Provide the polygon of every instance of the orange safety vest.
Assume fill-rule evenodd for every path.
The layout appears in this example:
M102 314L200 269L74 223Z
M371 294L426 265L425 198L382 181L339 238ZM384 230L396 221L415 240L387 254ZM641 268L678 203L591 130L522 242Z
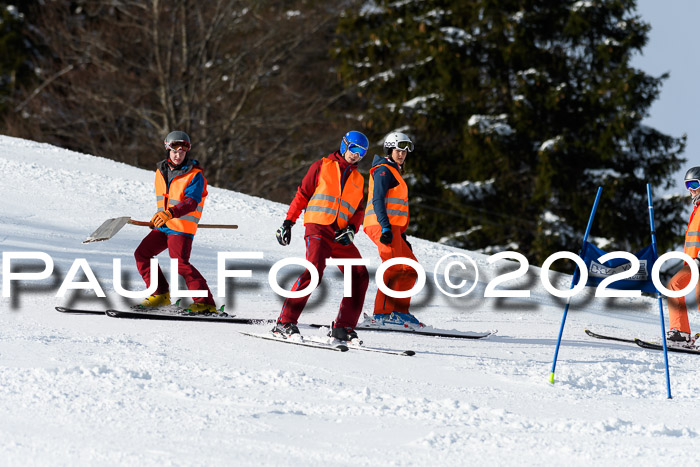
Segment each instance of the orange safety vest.
M685 238L684 253L691 257L693 259L697 258L700 251L700 215L696 215L698 210L698 206L696 206L691 215L688 227L685 233Z
M337 224L340 229L347 227L351 218L363 199L364 177L354 169L346 181L341 194L341 172L338 162L324 157L319 173L317 186L306 207L304 215L304 224L311 223L323 225L331 225L337 218Z
M388 190L385 197L385 202L387 214L391 225L398 227L403 231L406 229L409 220L408 189L407 185L398 170L388 164L379 164L371 169L368 199L368 204L363 223L364 227L379 225L373 204L374 179L372 175L378 167L385 166L390 170L399 184L395 187Z
M185 189L197 174L202 172L201 168L195 165L192 169L185 173L177 176L172 180L168 189L165 179L160 170L156 170L155 186L157 205L157 212L165 211L165 210L180 203L184 197ZM206 178L204 181L204 189L202 194L202 198L196 209L179 218L173 218L164 225L170 229L175 231L194 235L197 231L197 227L202 215L204 203L208 194Z

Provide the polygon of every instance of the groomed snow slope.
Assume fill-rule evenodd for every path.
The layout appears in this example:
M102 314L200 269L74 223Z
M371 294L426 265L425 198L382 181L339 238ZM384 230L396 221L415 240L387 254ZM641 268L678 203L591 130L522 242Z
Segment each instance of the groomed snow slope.
M547 382L564 303L545 292L534 265L526 278L505 285L532 290L530 299L483 299L484 286L494 275L515 269L503 262L489 265L487 257L411 238L416 255L428 274L428 286L414 299L416 316L432 326L465 330L499 329L495 337L473 341L363 332L360 336L370 345L418 351L412 358L353 351L341 354L243 337L236 330L264 331L267 326L127 320L98 316L71 316L53 311L56 304L96 308L129 306L112 288L112 259L120 258L131 289L144 288L131 255L147 229L128 225L110 241L83 245L81 241L107 218L125 216L147 221L154 212L153 172L39 143L0 136L0 200L0 244L2 252L35 251L48 253L56 263L53 275L45 281L16 283L0 309L0 457L2 465L475 465L479 464L574 465L664 464L687 458L700 443L697 425L700 356L669 354L674 399L667 401L662 354L631 345L593 340L582 333L584 328L627 336L658 337L660 333L655 299L594 299L589 292L573 298L553 386ZM264 252L263 260L229 261L229 268L253 269L252 278L227 280L226 310L241 316L276 318L282 302L267 285L267 274L272 264L286 257L304 258L303 227L298 223L290 247L280 247L273 237L287 206L211 187L202 222L239 224L238 231L199 230L192 259L217 294L217 252ZM467 253L478 263L480 283L468 297L449 299L433 285L433 268L439 259L450 253ZM342 294L342 274L329 268L300 321L330 323ZM97 300L91 292L77 291L62 299L55 295L75 258L85 258L109 297ZM372 259L371 275L379 264L375 246L361 233L356 242L364 257ZM550 274L559 289L568 289L570 277ZM279 277L288 288L297 271L290 267ZM372 279L364 311L371 311L376 287ZM154 165L162 154L154 148ZM17 264L26 269L37 261Z

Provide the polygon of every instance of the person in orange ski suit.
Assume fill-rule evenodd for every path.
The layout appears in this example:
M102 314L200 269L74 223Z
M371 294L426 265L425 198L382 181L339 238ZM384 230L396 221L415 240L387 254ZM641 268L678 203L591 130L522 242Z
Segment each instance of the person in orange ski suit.
M408 153L413 151L414 145L409 136L399 132L392 132L387 135L384 142L385 157L375 155L370 174L370 183L367 208L363 224L363 230L377 246L382 263L392 258L403 257L416 261L411 245L407 240L405 232L409 223L408 187L402 176L404 163ZM376 322L409 326L423 326L416 317L409 312L410 298L397 298L391 297L378 290L375 299L373 318ZM417 273L410 265L398 264L388 268L384 275L384 283L393 291L406 291L412 289L417 279Z
M700 252L700 198L700 167L691 167L685 175L685 185L691 196L694 208L691 214L688 226L685 233L684 253L694 260L700 268L700 260L697 256ZM695 338L691 334L685 298L681 297L675 298L669 296L667 300L669 309L670 329L667 334L667 340L668 344L690 347L694 345ZM681 290L688 286L691 278L691 273L689 264L684 264L680 271L676 273L668 283L668 289L675 291ZM696 299L700 308L700 280L696 286Z

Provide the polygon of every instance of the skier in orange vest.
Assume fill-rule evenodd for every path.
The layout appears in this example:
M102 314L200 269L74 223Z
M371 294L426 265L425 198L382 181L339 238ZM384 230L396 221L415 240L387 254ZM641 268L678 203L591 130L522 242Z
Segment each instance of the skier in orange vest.
M368 205L363 224L363 230L377 246L383 262L396 257L404 257L417 261L405 234L409 221L408 188L402 176L404 163L408 153L414 151L414 144L408 136L400 132L392 132L387 135L384 143L385 157L375 156L370 173ZM393 298L378 290L375 299L373 320L378 323L414 327L424 326L416 317L409 312L410 298ZM393 291L407 291L413 287L417 278L417 273L411 266L400 264L389 267L384 274L384 283Z
M173 131L166 136L164 143L167 153L167 158L159 163L156 171L155 184L157 211L151 221L154 228L142 241L134 253L138 270L149 288L150 286L150 259L167 249L171 258L178 259L178 272L185 280L188 290L204 290L208 296L193 298L194 302L187 310L192 313L205 314L217 313L214 299L205 279L189 261L193 239L202 215L204 203L207 196L207 182L197 161L189 158L188 153L191 148L190 137L183 131ZM153 307L171 305L169 285L160 267L157 272L158 284L156 291L138 306L142 307Z
M699 211L700 201L700 167L691 167L685 175L685 185L688 190L694 206L685 235L684 253L694 260L700 268L700 260L697 256L700 252L700 215ZM691 334L686 305L684 297L673 298L667 297L669 311L670 329L667 334L667 343L678 346L694 347L695 339ZM684 264L681 270L675 274L669 282L668 289L675 291L681 290L688 286L691 276L689 264ZM700 280L696 286L696 298L698 307L700 308Z
M363 191L364 178L357 170L357 165L367 152L369 141L365 135L357 131L350 131L343 136L339 151L313 163L304 177L290 206L285 220L276 233L278 242L284 246L289 245L291 238L291 230L301 212L305 211L304 216L306 251L306 259L315 266L321 279L328 258L361 258L359 251L353 244L354 237L360 226L364 215ZM352 342L359 340L354 329L361 313L369 280L367 269L363 266L352 266L352 281L351 296L343 298L336 318L332 323L329 336L342 341ZM299 333L297 321L311 295L299 298L286 298L276 325L271 329L274 334L287 338ZM310 282L310 272L304 271L293 285L293 291L305 289Z

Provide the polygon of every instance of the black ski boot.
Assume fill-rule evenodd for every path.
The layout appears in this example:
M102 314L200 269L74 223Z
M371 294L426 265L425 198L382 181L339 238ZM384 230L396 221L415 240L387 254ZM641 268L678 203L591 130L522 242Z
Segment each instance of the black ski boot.
M332 322L331 326L331 330L329 331L328 336L344 342L348 342L356 344L361 345L362 343L354 329L349 327L336 327L335 322Z
M286 339L291 337L295 335L301 336L299 329L295 323L283 323L277 322L272 329L272 333L280 336Z
M691 338L690 333L682 332L677 329L672 329L667 332L667 344L680 347L693 348L693 341Z

